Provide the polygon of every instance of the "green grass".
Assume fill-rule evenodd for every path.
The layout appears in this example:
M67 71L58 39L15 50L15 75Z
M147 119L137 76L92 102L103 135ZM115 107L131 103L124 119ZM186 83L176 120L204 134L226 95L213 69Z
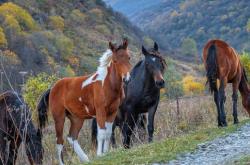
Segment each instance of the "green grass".
M237 165L250 165L250 155L246 155L248 156L244 156L240 158L240 159L233 162L232 164Z
M114 150L102 157L96 158L89 163L94 165L101 164L117 165L118 164L142 164L159 163L166 162L170 160L175 159L178 154L193 151L197 146L199 144L213 139L233 132L237 130L237 128L250 121L250 120L244 120L238 125L231 125L226 128L215 128L203 129L186 135L178 136L180 137L169 138L161 141L135 147L129 150L121 149Z

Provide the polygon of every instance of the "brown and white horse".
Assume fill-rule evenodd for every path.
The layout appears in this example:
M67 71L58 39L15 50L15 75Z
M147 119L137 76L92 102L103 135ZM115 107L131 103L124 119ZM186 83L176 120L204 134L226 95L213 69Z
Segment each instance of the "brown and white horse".
M100 59L100 64L96 72L89 76L85 76L70 78L64 78L56 82L54 86L43 94L37 107L39 114L39 118L40 128L44 127L47 119L47 107L52 113L52 115L55 122L56 135L57 139L57 147L59 162L62 165L63 163L62 157L63 143L63 132L65 117L68 117L71 123L69 133L67 139L82 162L89 161L88 157L81 148L77 140L79 132L85 119L89 119L96 117L98 125L98 142L97 155L101 155L108 151L109 143L112 131L112 125L116 115L117 111L122 99L124 98L123 85L123 81L128 82L130 79L130 57L128 49L128 42L125 38L122 44L117 47L109 41L109 46L110 50L107 50Z

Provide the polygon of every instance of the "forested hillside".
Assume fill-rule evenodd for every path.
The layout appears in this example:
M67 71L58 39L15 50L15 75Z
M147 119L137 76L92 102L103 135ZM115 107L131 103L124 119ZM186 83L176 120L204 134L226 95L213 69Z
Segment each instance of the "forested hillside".
M143 36L142 32L133 26L125 17L109 8L107 8L104 2L100 0L80 0L74 1L52 0L14 0L12 1L0 1L0 47L2 52L0 55L2 64L3 64L8 75L12 82L20 82L21 76L17 73L20 71L27 71L29 74L44 71L53 74L55 73L60 76L66 76L79 75L84 73L93 71L97 64L97 60L101 53L107 49L109 40L120 42L123 37L127 37L130 42L130 47L134 53L138 51L140 40Z
M235 1L229 0L212 1L194 0L161 0L161 2L156 2L150 6L146 3L140 5L140 8L144 8L144 10L137 9L132 16L128 11L130 7L129 4L133 7L134 3L128 3L124 6L117 6L118 2L122 2L124 0L118 0L109 4L116 8L115 9L122 12L127 15L129 19L156 40L167 50L176 54L188 55L197 52L201 52L202 48L207 41L212 38L219 38L225 40L239 51L250 51L250 4L248 0ZM188 51L186 48L190 46L197 47L197 51ZM142 0L138 0L137 3L145 1ZM124 7L128 7L127 11Z

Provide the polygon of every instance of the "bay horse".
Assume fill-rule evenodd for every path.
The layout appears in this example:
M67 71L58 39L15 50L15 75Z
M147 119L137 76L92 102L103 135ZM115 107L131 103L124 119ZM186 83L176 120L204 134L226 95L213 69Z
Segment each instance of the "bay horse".
M239 56L235 49L230 46L225 42L221 40L215 39L217 40L211 40L204 46L203 53L203 60L207 73L206 75L210 90L214 95L214 101L216 105L218 114L218 126L221 127L227 126L226 117L224 107L224 102L226 101L225 90L227 83L232 83L233 95L232 93L233 109L234 124L237 124L239 122L237 112L238 88L242 96L242 100L243 106L249 111L250 110L248 92L249 92L247 84L247 80L246 78L244 69L240 62Z
M63 146L63 132L65 117L68 117L71 123L69 133L67 139L82 162L86 162L89 161L88 157L81 148L77 140L79 132L85 119L90 119L94 117L96 118L98 125L98 138L97 156L101 155L108 151L109 145L109 141L112 131L112 126L120 103L124 97L123 82L127 83L130 79L130 70L131 66L130 61L130 56L128 48L128 42L125 38L122 44L117 47L117 46L109 42L109 50L106 51L100 59L100 64L96 72L91 75L71 78L64 78L56 82L54 86L43 94L38 104L37 109L39 113L39 119L40 127L43 128L47 120L47 108L51 111L54 120L57 140L57 151L60 165L63 164L62 154Z
M18 154L18 150L22 141L25 143L25 148L30 164L42 164L43 156L42 138L39 130L35 128L32 122L31 115L28 106L24 102L21 96L16 93L11 91L8 91L0 95L0 164L14 165L16 163L16 159Z
M157 43L155 41L153 49L147 50L142 45L142 52L145 58L137 63L134 67L131 72L131 80L128 84L124 86L125 98L119 108L119 112L116 118L115 122L113 126L112 142L115 147L115 142L114 131L116 126L119 126L122 131L123 137L123 145L126 149L130 147L130 141L133 129L137 122L143 129L144 125L142 123L144 116L141 114L148 113L148 123L147 127L148 133L148 140L150 143L153 139L154 125L154 118L160 98L160 89L164 88L165 82L163 77L166 67L166 62L164 58L160 54ZM92 126L92 143L95 143L96 135L95 121L93 121Z

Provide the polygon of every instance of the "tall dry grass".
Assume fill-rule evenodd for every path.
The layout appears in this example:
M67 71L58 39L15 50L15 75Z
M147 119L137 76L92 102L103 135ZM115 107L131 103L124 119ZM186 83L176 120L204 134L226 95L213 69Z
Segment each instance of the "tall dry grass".
M163 97L156 113L155 120L155 126L154 141L158 141L169 137L178 136L200 129L212 127L217 127L217 113L215 105L212 96L197 96L193 97L185 97L179 99L179 107L180 111L178 116L177 113L177 109L176 100L169 100ZM52 165L57 164L55 145L56 143L56 138L54 128L54 122L50 120L49 124L44 131L43 144L45 150L44 157L44 164L48 165ZM91 158L95 157L95 150L92 149L91 144L91 120L86 120L82 129L79 137L79 141L83 149L89 156ZM79 160L69 145L66 140L69 128L69 121L66 119L64 133L65 140L64 161L68 164L78 164ZM228 124L233 124L232 109L232 101L231 97L232 93L229 86L226 91L226 98L225 109L226 111ZM133 139L133 146L135 147L141 144L147 143L147 137L143 131L139 133L135 133ZM248 117L247 113L243 108L241 104L241 99L239 96L238 107L238 114L240 121ZM122 147L121 142L122 137L120 132L118 128L116 130L116 136L118 147ZM27 159L22 157L26 154L20 154L18 160L17 159L18 164L27 164Z

